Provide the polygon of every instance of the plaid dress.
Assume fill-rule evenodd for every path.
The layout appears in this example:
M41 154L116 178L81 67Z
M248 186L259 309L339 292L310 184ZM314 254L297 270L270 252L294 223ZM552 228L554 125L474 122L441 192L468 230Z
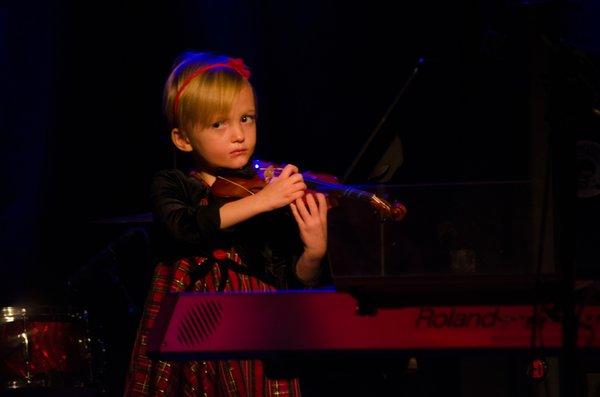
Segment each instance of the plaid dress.
M167 361L151 359L147 356L147 347L148 337L154 325L162 302L167 293L174 293L186 291L207 292L223 291L262 292L276 290L272 283L261 277L257 277L243 261L234 247L224 249L215 249L212 256L187 256L170 262L162 261L156 266L151 285L136 337L125 385L124 396L238 396L242 397L263 396L300 396L299 379L294 377L284 378L270 378L265 373L265 364L260 360L217 360ZM205 196L200 201L200 205L207 203Z

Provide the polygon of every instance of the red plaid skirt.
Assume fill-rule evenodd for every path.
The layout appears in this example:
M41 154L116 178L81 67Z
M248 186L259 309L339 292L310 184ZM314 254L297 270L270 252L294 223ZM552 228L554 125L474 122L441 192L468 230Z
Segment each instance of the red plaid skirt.
M217 291L273 291L273 287L250 275L236 272L204 257L194 257L180 260L171 265L159 263L155 270L151 288L147 299L134 346L125 385L125 396L236 396L244 397L261 396L300 396L299 382L297 378L283 379L266 378L262 361L258 360L214 360L192 361L166 361L149 359L146 354L148 335L153 327L163 299L167 292L196 291L200 292ZM226 253L231 260L241 265L240 257L234 253ZM200 278L193 281L191 275L202 269ZM219 285L225 281L225 286Z

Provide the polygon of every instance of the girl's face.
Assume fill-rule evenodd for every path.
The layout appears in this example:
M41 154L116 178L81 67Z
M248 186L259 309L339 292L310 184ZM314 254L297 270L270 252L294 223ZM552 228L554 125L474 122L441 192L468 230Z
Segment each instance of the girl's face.
M194 151L204 162L209 167L215 167L235 169L243 167L248 162L254 151L256 142L256 110L253 91L249 84L245 84L234 102L229 115L222 117L216 117L208 127L198 127L191 133L190 143Z

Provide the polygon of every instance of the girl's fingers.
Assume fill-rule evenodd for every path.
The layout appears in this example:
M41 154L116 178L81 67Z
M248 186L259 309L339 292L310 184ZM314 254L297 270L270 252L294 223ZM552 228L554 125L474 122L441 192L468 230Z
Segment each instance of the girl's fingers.
M292 196L292 203L298 199L301 199L305 194L304 190L302 190L295 192Z
M324 194L322 193L317 193L317 199L319 203L319 213L321 220L325 223L327 219L327 212L328 210L326 198Z
M310 217L310 213L307 209L303 199L301 198L300 198L295 201L299 214L302 218L304 220L308 219Z
M300 190L304 192L307 188L306 184L302 183L296 184L294 184L294 190Z
M298 168L295 166L291 164L287 164L289 165L286 165L280 174L279 177L289 177L290 175L298 173Z
M313 195L313 194L310 193L306 195L306 200L308 207L311 216L317 216L318 213L319 215L319 211L317 205L317 204Z
M302 226L304 225L304 222L300 215L299 216L298 210L296 204L292 203L290 203L290 206L294 217L299 225Z
M294 183L303 182L303 175L299 173L295 173L289 177L289 180Z

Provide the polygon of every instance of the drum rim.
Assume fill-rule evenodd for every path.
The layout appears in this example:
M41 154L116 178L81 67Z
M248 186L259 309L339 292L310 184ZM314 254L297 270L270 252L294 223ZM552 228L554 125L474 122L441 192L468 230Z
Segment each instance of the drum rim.
M92 378L88 379L81 379L77 377L64 379L59 374L55 380L47 376L43 376L33 379L8 379L3 382L3 389L0 389L0 393L3 390L12 390L36 388L44 389L59 388L83 388L95 386L98 382L93 380Z
M54 319L62 321L86 321L88 313L86 309L55 305L16 305L12 306L6 306L0 307L0 323L7 323L26 320L27 321L50 321Z

